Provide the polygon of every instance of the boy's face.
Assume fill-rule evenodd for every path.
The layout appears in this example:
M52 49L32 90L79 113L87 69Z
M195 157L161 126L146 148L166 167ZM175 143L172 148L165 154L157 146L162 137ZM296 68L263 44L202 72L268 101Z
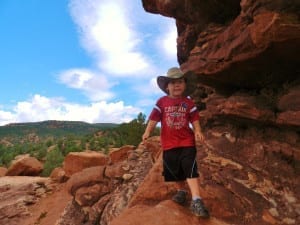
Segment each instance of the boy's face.
M167 88L166 88L168 92L170 97L180 97L182 96L184 92L186 87L186 83L184 78L178 78L180 79L176 79L172 80L168 83Z

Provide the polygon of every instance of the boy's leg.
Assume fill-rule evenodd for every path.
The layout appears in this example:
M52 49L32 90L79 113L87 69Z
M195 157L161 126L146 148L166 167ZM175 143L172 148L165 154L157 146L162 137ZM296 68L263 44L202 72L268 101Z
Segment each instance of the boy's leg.
M187 178L187 182L190 190L191 192L192 198L198 198L196 197L200 198L199 186L198 179L199 178Z
M187 200L187 194L188 194L186 190L186 182L184 181L179 181L175 183L175 186L177 190L176 194L172 197L172 200L177 203L181 205L185 205L185 204Z
M163 152L163 175L166 182L173 182L174 186L177 190L177 192L172 198L173 201L181 205L185 205L187 198L187 196L185 177L180 167L180 163L178 155L182 150L177 148L177 149L170 150L166 151Z
M209 217L209 213L202 200L200 197L199 185L198 178L188 178L187 181L189 187L192 195L191 210L193 214L200 217L207 218Z

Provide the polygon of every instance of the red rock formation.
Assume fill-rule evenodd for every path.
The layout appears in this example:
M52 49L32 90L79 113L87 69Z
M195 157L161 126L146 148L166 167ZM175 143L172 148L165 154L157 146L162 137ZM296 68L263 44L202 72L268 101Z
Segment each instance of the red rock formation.
M131 199L139 185L147 174L152 165L153 154L142 145L137 148L133 148L133 146L124 146L119 149L114 150L108 157L109 164L107 164L100 166L90 166L73 174L67 182L67 188L69 192L73 197L74 201L68 206L57 225L70 224L82 224L87 221L91 224L96 224L99 220L99 224L103 225L107 224L120 214L123 209L127 206L129 200ZM84 215L80 213L84 208Z
M4 224L15 225L22 224L26 225L25 220L32 215L29 209L29 207L39 202L41 198L45 197L50 192L54 189L49 178L34 177L18 176L20 177L12 176L8 176L4 177L1 177L0 184L0 224ZM60 202L57 207L61 204Z
M5 176L7 172L7 168L4 167L0 167L0 177L1 177Z
M120 148L109 152L109 157L111 161L111 163L116 163L122 161L123 161L128 158L127 157L130 151L133 151L135 148L135 146L130 145L124 146L123 146Z
M300 59L299 55L300 45L300 0L295 0L171 0L142 0L145 11L175 18L178 32L178 60L183 70L187 72L190 80L189 88L200 111L201 125L205 135L205 143L197 145L198 151L197 160L200 172L201 195L211 212L211 219L203 220L193 217L187 206L178 206L169 200L175 191L174 185L164 183L161 174L160 145L158 137L154 137L136 149L124 150L110 154L113 160L106 159L108 163L87 169L93 164L82 166L74 166L69 174L73 174L67 184L73 195L73 200L67 207L56 224L61 225L67 224L136 225L144 224L185 225L209 224L214 225L275 225L300 224L300 178L300 150L299 71ZM47 221L47 217L39 224L50 225Z
M67 155L65 159L63 164L63 168L67 177L69 177L73 174L87 168L94 166L99 166L106 165L108 162L108 158L105 154L98 152L90 151L88 152L72 152Z
M35 158L28 155L20 155L13 161L12 162L6 173L6 176L37 176L42 172L43 168L43 164L40 162Z
M51 172L50 177L53 181L60 183L64 182L69 178L67 178L64 170L62 169L64 168L56 168Z
M199 145L198 162L201 174L201 193L211 211L212 219L231 224L300 224L299 202L300 148L299 74L300 26L300 2L295 0L289 1L278 0L206 1L172 1L142 0L145 11L175 18L178 31L178 59L182 69L188 73L189 79L193 81L189 86L192 92L192 96L201 111L201 124L206 136L205 145ZM150 215L158 215L155 208L161 205L171 194L173 189L152 178L160 175L154 167L136 193L128 207L112 224L117 225L126 219L132 224L155 224L157 220ZM166 224L172 224L164 220L171 215L167 213L158 217ZM195 224L187 219L180 224ZM149 187L155 190L152 194ZM170 209L177 211L167 204Z
M63 168L58 168L53 171L50 178L8 176L0 177L0 224L8 224L12 225L16 224L33 225L31 224L50 225L56 224L59 225L70 224L74 225L89 224L107 224L120 214L134 194L136 190L152 166L154 157L151 151L147 150L142 144L137 149L130 146L124 146L119 149L119 154L117 148L113 153L114 161L106 155L104 164L99 166L94 166L94 162L99 162L98 155L93 152L88 152L78 155L74 158L76 162L83 161L84 163L76 167L68 165L71 158L66 157L64 163L67 168L74 168L69 171L75 171L70 177L66 177ZM153 144L158 143L157 138ZM94 161L92 156L97 156Z

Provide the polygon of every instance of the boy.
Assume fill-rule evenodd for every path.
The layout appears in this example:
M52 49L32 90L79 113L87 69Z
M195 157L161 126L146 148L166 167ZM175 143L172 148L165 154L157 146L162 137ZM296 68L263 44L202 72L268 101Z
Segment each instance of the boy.
M159 76L157 79L157 83L161 90L165 92L168 95L162 97L158 100L149 117L148 123L142 138L144 142L148 138L158 122L161 122L161 142L163 150L163 174L166 182L171 181L178 182L179 186L183 187L185 181L186 181L192 195L192 200L190 208L193 214L205 218L209 218L209 213L202 201L200 197L198 179L199 175L197 169L195 139L202 141L205 139L201 131L199 121L199 114L195 105L191 99L183 95L186 88L186 79L182 71L177 66L169 69L166 76ZM187 191L180 189L172 199L179 204L184 205L186 201ZM189 127L190 122L192 124L193 130Z

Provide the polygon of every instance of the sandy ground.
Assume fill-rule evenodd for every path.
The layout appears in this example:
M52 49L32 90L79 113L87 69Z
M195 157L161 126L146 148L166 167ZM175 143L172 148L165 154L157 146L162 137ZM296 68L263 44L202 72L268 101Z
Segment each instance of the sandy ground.
M28 211L30 216L26 217L22 222L22 225L54 225L59 218L62 213L63 213L64 209L70 201L72 197L67 191L65 187L66 185L65 183L61 184L51 182L50 178L38 177L33 177L11 176L7 176L3 177L0 177L0 187L9 186L11 190L15 189L17 190L30 184L37 183L47 183L52 187L52 191L48 192L45 196L39 199L39 201L34 204L27 206ZM6 201L2 201L4 205ZM5 199L8 201L10 199ZM26 195L26 192L23 194Z
M24 220L24 225L55 225L56 221L58 220L60 216L63 212L65 208L72 198L73 197L67 193L69 192L67 192L64 184L60 184L53 193L50 194L43 198L38 202L30 207L29 210L31 214L31 215L25 222Z

